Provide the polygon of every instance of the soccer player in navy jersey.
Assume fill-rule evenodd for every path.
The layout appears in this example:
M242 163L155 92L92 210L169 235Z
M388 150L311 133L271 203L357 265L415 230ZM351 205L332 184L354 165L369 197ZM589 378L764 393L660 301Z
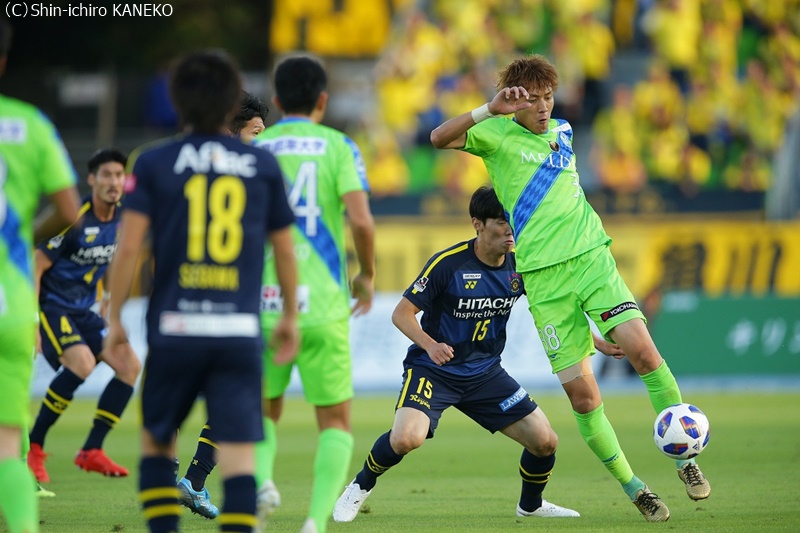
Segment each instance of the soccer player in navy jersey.
M40 324L38 349L57 373L49 385L30 435L30 447L26 460L39 483L50 482L44 463L46 455L43 450L47 433L71 403L75 392L101 361L107 364L116 372L99 398L92 428L83 446L75 458L75 464L88 472L97 472L107 476L123 477L128 475L128 470L112 461L103 450L104 439L119 420L131 397L141 366L136 354L129 347L111 354L101 353L106 325L104 319L93 310L97 299L98 284L105 274L114 252L119 220L118 203L122 197L127 156L118 150L110 148L97 151L88 162L88 182L92 191L84 200L78 222L66 228L53 238L38 245L35 254L35 286L38 290Z
M348 522L354 519L380 476L433 436L443 411L453 405L491 433L500 432L524 446L519 465L523 485L516 512L518 516L555 517L578 517L579 513L545 501L541 496L553 469L558 438L542 410L527 391L501 367L501 356L506 340L506 327L513 305L524 292L522 277L515 271L514 236L493 188L481 187L472 195L469 211L477 236L469 241L459 243L436 254L429 260L416 280L405 292L392 315L393 324L412 341L404 361L404 377L391 430L376 440L361 470L338 499L333 514L334 521ZM616 347L598 338L602 348L613 352ZM418 323L416 316L421 310L423 315Z
M177 482L181 494L180 503L196 514L208 519L215 519L219 513L218 508L211 502L209 493L205 485L206 479L216 465L215 452L217 447L211 426L207 423L203 427L199 436L196 450L184 476ZM229 123L229 131L231 135L238 136L244 143L249 143L253 137L265 129L265 123L269 110L262 100L246 91L242 91L238 110Z
M261 412L261 361L262 339L258 315L265 245L268 239L274 249L282 289L291 301L296 290L296 271L289 228L295 219L287 202L281 172L273 156L227 135L227 123L236 111L241 91L240 74L230 58L221 52L200 51L187 54L177 64L170 79L170 94L184 128L184 134L143 150L134 164L126 190L117 254L110 268L109 331L104 349L114 351L129 345L119 314L131 290L136 261L146 234L150 230L155 269L146 320L148 351L142 383L142 457L139 469L140 502L151 533L178 531L181 506L173 472L177 431L201 392L205 397L209 423L214 429L225 498L218 520L223 531L250 531L255 526L256 494L253 442L263 439ZM297 348L296 304L292 301L270 340L279 346L278 358L291 361Z

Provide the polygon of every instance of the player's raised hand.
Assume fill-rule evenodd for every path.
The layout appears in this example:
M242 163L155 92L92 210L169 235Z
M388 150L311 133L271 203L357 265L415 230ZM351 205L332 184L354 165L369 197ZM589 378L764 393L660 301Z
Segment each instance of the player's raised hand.
M507 87L500 90L488 105L488 111L494 115L504 115L511 114L521 109L531 107L531 103L528 100L529 94L525 88L520 86Z
M353 278L351 285L351 296L357 300L350 311L353 316L359 316L367 313L370 311L374 294L374 281L372 277L367 276L362 273L360 273Z
M454 352L452 347L445 343L437 343L427 350L428 355L434 363L440 366L450 361L454 356Z
M271 347L274 351L274 363L281 365L287 364L293 362L297 354L300 338L299 328L295 317L288 317L284 315L277 324L269 341Z

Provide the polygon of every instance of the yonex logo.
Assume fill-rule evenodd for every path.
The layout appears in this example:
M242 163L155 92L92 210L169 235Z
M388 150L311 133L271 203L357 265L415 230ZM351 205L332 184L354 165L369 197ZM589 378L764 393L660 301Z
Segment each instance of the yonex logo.
M467 289L474 289L476 286L477 285L477 281L467 281L464 287Z

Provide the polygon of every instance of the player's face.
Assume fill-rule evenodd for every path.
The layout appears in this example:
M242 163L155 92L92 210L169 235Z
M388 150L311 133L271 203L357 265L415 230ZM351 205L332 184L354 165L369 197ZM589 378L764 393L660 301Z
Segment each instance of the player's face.
M535 134L542 134L548 132L548 125L554 105L554 93L551 87L547 86L542 88L526 88L529 94L528 102L531 104L531 107L517 111L515 115L518 122Z
M515 244L514 239L513 232L508 222L503 218L489 218L483 225L483 232L481 238L485 243L492 254L499 256L503 256L513 250Z
M261 117L254 117L245 124L240 133L240 138L244 143L249 144L255 136L265 130L265 126Z
M125 170L123 165L118 162L108 162L100 165L95 173L89 175L89 183L92 188L94 199L112 206L121 199L125 178Z

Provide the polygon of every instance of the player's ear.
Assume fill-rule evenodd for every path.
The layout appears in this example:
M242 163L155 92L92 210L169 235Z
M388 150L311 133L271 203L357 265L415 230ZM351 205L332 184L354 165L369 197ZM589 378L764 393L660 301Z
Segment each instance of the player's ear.
M327 105L328 99L328 95L327 91L322 91L319 96L318 99L316 106L316 109L323 111L325 110Z
M477 217L472 217L472 225L476 232L476 234L479 233L479 232L483 225L483 222L476 218Z
M90 187L94 186L95 182L95 174L93 173L89 173L87 178L87 182Z

